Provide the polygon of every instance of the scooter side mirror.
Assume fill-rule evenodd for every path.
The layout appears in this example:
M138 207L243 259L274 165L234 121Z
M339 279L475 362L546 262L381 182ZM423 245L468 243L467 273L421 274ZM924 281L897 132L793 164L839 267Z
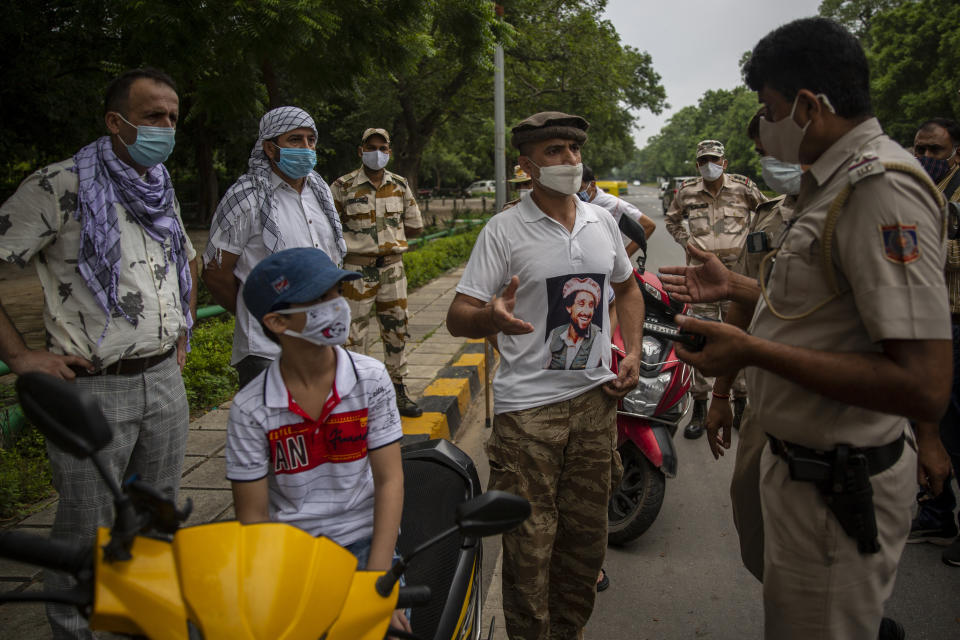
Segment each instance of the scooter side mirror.
M485 493L458 506L456 517L457 526L463 535L472 536L487 536L499 534L514 528L523 522L531 514L531 508L529 503L526 499L507 492L493 490Z
M76 386L64 380L40 372L29 372L19 376L16 382L16 388L24 415L51 441L60 448L80 458L87 458L107 445L111 439L112 434L101 411L94 398L81 393Z

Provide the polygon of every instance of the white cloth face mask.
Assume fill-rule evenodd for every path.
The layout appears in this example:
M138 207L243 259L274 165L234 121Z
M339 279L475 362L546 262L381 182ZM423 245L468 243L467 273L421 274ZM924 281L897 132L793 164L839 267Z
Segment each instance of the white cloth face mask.
M774 122L769 121L765 116L760 118L759 123L760 141L766 153L785 163L792 164L800 164L799 152L803 137L812 120L802 127L794 121L793 117L797 107L799 97L798 93L793 103L790 114L786 117ZM836 112L826 95L822 93L815 95L832 114Z
M534 163L534 164L540 171L540 177L537 179L542 186L565 195L574 195L579 191L582 180L583 164L579 163L575 165L568 165L564 164L540 167Z
M719 165L712 162L707 162L704 164L699 166L698 168L705 181L714 181L721 177L723 173L723 169L722 165Z
M373 151L364 151L362 154L362 161L365 166L371 170L378 171L384 168L388 163L390 158L390 154L379 150Z
M304 328L299 332L288 329L282 333L286 335L299 338L320 346L331 346L344 344L348 338L351 321L351 314L350 307L342 296L307 307L302 307L278 310L273 313L289 315L300 313L306 313L306 322Z

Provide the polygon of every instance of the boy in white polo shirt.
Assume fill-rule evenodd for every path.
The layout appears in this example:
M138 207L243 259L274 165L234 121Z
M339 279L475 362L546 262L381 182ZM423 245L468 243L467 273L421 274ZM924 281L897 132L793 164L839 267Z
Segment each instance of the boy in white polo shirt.
M384 571L391 566L402 515L403 481L400 447L402 429L392 384L383 364L372 358L342 349L350 328L350 309L340 294L341 283L360 274L338 269L323 251L313 248L294 248L271 255L254 268L243 286L244 303L264 329L267 336L281 344L281 356L235 396L229 417L226 453L227 478L231 480L237 519L244 524L269 521L290 523L315 536L325 536L357 555L359 568ZM395 612L392 626L409 631L410 626L400 611Z

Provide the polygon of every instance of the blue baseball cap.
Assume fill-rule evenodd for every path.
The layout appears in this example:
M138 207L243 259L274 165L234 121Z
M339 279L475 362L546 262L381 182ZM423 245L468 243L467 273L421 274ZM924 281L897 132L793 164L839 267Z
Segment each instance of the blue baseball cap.
M361 274L338 268L323 250L310 247L302 247L283 250L269 256L257 264L246 279L242 293L245 306L258 321L269 312L294 304L308 303L317 299L342 281L361 278Z

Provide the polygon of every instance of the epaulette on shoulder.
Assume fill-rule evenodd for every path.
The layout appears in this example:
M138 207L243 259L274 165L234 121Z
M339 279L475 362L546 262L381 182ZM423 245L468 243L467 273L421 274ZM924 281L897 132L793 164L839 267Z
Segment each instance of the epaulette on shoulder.
M702 181L702 177L692 177L683 181L680 186L679 189L694 185Z
M745 176L738 174L728 174L729 177L735 182L742 184L746 186L752 186L752 181Z
M392 177L403 186L408 186L408 182L407 182L406 178L398 174L391 172Z
M849 183L855 185L862 180L871 176L883 174L885 172L885 168L878 155L870 152L864 152L855 157L851 163L847 166L847 172Z

